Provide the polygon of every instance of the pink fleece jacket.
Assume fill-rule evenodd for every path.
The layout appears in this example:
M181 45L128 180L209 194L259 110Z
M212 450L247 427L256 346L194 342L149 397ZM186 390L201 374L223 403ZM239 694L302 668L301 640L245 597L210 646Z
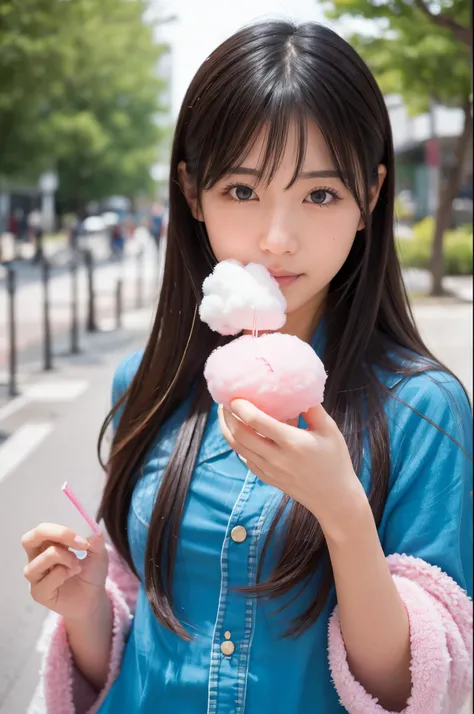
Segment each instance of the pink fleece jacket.
M412 693L403 714L456 714L465 702L472 688L472 634L473 616L472 603L465 593L446 573L418 558L396 554L386 558L409 617L411 636ZM109 547L109 571L106 586L113 608L113 638L107 682L100 693L94 692L74 665L63 621L59 616L52 617L47 624L43 639L44 655L40 681L30 714L96 714L120 670L123 651L136 602L138 582L113 549ZM329 662L333 680L342 704L350 714L390 714L351 676L336 608L329 621Z

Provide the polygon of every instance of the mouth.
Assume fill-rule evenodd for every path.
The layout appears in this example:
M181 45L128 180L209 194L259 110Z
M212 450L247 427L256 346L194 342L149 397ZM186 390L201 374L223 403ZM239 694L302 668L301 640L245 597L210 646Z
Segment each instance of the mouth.
M278 273L269 271L272 276L277 282L280 288L286 287L294 283L302 274L286 273Z

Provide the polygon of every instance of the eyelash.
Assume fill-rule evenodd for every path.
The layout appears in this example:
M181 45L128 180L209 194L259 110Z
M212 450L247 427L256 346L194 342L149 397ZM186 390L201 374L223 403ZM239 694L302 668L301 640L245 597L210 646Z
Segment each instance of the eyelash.
M252 187L246 184L241 183L235 184L236 183L227 185L223 190L222 193L235 203L242 204L250 202L249 200L245 201L236 199L230 194L230 191L235 188L241 187L245 187L252 191L255 191ZM341 198L335 189L331 187L322 187L317 187L311 190L308 194L308 196L317 191L322 191L332 196L333 200L338 202ZM312 205L323 208L328 208L331 202L326 204L317 204L309 202Z

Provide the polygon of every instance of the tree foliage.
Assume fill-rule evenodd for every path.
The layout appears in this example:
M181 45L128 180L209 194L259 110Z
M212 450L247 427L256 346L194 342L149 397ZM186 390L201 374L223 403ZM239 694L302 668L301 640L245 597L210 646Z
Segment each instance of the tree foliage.
M370 35L351 35L348 40L368 63L384 93L401 95L411 113L427 112L431 101L447 106L462 107L471 92L470 52L469 43L459 38L459 31L469 29L470 3L465 0L442 0L436 3L437 12L433 9L434 3L415 0L332 0L328 5L328 16L332 18L357 17L375 21L379 31ZM457 29L455 34L449 23Z
M416 113L427 112L432 102L463 109L464 125L455 147L453 164L441 176L440 187L432 247L431 267L433 296L443 293L442 281L445 268L443 236L451 221L453 201L461 185L465 157L472 141L472 111L471 66L472 33L470 25L471 0L333 0L325 4L330 18L361 18L374 21L378 31L369 35L360 34L347 38L371 68L383 92L387 95L394 94L402 96L409 111Z
M41 170L57 170L60 182L59 197L63 204L76 208L91 200L114 194L134 195L149 188L151 167L155 161L161 134L156 119L162 109L159 99L164 84L157 75L158 60L165 48L154 43L150 24L143 22L146 0L0 0L0 82L2 86L0 101L0 174L8 179L34 180Z

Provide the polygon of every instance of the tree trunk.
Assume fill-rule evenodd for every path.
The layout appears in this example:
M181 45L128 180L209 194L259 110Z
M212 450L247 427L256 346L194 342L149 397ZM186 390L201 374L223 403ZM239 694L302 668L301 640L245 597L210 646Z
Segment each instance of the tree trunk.
M444 258L443 245L444 234L450 225L453 211L452 206L453 202L456 197L461 186L466 155L471 141L473 129L471 111L471 103L469 99L463 106L464 116L464 123L463 130L457 141L455 152L455 158L453 166L448 172L445 180L440 180L440 187L439 198L432 249L431 262L432 285L431 296L439 296L443 295Z

